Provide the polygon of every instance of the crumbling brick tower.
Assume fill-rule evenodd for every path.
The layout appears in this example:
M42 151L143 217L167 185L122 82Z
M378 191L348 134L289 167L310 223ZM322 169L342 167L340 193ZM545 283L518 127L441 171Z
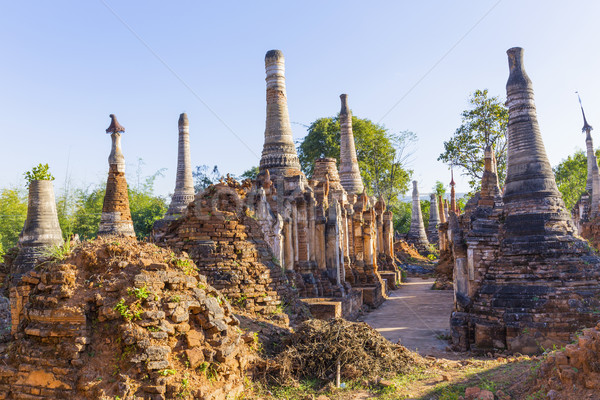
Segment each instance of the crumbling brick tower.
M135 236L134 229L129 204L127 183L125 176L125 165L124 156L121 149L121 134L125 132L125 128L119 124L114 114L110 114L111 123L105 132L111 134L112 143L111 152L109 156L109 171L98 235L116 235Z
M508 137L508 168L501 215L497 217L497 245L493 240L493 232L486 240L485 247L477 237L475 224L468 229L463 225L461 235L466 241L466 273L474 278L467 283L475 289L467 291L473 295L459 305L461 311L454 312L451 321L454 344L464 349L481 350L505 348L512 352L531 353L570 341L573 333L582 328L595 325L598 319L597 312L600 306L600 259L591 250L585 241L575 235L575 227L560 195L543 144L537 120L531 81L524 71L521 48L508 49L510 74L507 84L507 103L509 110ZM491 224L494 219L491 213L487 219ZM483 214L480 219L483 224L486 220ZM488 225L487 233L494 227Z

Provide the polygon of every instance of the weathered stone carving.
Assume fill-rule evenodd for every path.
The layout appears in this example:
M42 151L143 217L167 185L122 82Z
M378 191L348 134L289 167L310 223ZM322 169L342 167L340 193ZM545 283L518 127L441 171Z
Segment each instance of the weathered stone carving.
M116 235L135 236L129 204L127 185L125 174L125 163L124 156L121 149L121 135L125 130L118 122L115 116L111 113L111 123L105 132L111 134L112 145L109 157L109 171L98 235Z

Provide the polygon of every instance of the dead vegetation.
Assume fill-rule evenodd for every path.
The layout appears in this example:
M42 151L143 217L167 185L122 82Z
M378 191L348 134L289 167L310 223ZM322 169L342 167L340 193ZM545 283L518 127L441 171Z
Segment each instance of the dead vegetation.
M335 375L339 362L342 378L346 379L386 377L409 372L423 363L422 358L404 347L390 342L365 323L354 323L339 318L328 321L310 320L300 325L294 333L283 339L281 351L272 359L266 362L263 376L280 384L306 378L315 378L323 380L332 379Z

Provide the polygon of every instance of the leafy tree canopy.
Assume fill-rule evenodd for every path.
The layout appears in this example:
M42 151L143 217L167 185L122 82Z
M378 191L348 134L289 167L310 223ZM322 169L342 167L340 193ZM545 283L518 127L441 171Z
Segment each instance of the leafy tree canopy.
M8 188L0 190L0 243L5 250L12 248L17 244L18 237L25 223L27 212L27 194L25 190L21 188Z
M358 162L364 184L368 194L377 196L382 195L388 204L396 202L399 194L403 194L408 190L412 172L407 166L411 153L411 147L416 141L416 134L406 131L399 134L392 134L386 128L367 119L362 119L352 116L352 123ZM315 160L322 157L336 158L339 167L340 151L340 125L338 117L319 118L309 126L307 135L298 146L298 153L302 169L308 177L312 176Z
M496 158L500 185L503 186L506 173L506 151L507 145L506 134L508 122L508 110L497 96L489 97L488 90L475 90L469 101L471 108L461 113L462 121L461 125L454 133L451 139L444 143L444 152L438 156L438 160L462 168L463 172L469 179L469 185L475 191L479 190L484 168L484 151L487 146L493 146Z
M555 167L554 166L553 170L558 188L561 193L567 209L571 210L585 191L587 176L587 159L586 154L582 151L578 151L574 154L569 156ZM596 158L600 157L600 150L596 150Z
M256 179L259 173L259 167L257 166L255 166L243 172L240 176L241 180L249 179L253 180Z
M196 166L196 170L192 172L194 180L194 185L196 192L205 189L212 184L216 183L222 176L216 164L212 168L207 165Z
M433 186L433 191L436 195L437 196L442 196L442 198L443 198L447 190L444 184L440 181L436 181L434 188Z

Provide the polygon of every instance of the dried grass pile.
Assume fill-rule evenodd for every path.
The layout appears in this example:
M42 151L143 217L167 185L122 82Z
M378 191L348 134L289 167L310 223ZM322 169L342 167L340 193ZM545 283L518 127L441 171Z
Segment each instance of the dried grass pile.
M347 321L343 319L334 319L329 321L317 320L309 320L300 325L296 332L284 339L282 350L275 358L277 368L271 368L270 375L278 380L309 378L329 379L335 375L338 361L341 367L341 376L346 379L386 377L409 372L415 367L423 363L420 356L411 352L403 346L391 343L375 330L365 323L356 323Z

